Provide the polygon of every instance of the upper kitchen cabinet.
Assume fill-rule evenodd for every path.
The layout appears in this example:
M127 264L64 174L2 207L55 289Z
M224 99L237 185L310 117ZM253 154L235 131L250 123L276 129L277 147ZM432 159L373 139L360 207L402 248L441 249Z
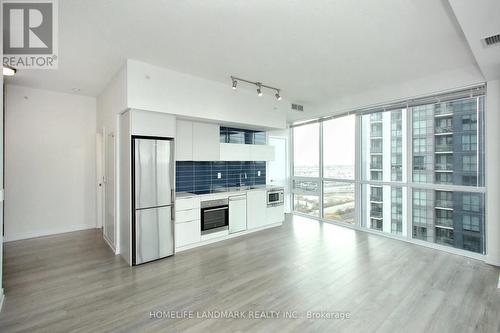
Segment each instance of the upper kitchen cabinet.
M228 143L220 143L220 161L251 161L250 153L250 149L251 145L242 144Z
M176 161L193 161L193 122L184 120L177 120L176 124L177 128L176 147Z
M266 133L262 131L232 128L224 127L220 127L220 160L227 161L273 161L275 153L273 146L266 145Z
M219 125L208 123L195 122L187 120L178 120L177 121L176 154L176 161L216 161L220 160L219 133Z
M275 151L273 146L265 145L237 144L231 143L220 143L220 160L225 161L273 161L275 157Z
M250 160L253 161L274 161L275 157L275 148L274 146L266 145L250 145Z
M192 133L193 131L193 143L192 141L193 159L195 161L216 161L220 160L220 140L219 125L216 124L206 123L193 122Z
M150 136L163 137L176 138L176 120L175 116L163 113L140 110L129 110L130 118L130 134L140 136Z

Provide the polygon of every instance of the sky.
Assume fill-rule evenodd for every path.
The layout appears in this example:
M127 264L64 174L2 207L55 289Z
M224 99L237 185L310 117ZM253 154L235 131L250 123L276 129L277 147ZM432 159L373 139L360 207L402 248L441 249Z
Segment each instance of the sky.
M324 165L354 165L355 147L355 115L338 118L323 122L324 146ZM319 164L319 124L311 124L294 128L294 153L295 165L300 166L313 166Z

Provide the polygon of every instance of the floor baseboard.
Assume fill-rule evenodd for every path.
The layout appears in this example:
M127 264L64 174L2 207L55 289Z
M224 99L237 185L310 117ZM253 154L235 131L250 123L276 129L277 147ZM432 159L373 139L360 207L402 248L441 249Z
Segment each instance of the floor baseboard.
M71 232L85 230L90 229L94 229L96 225L75 225L67 227L61 228L44 231L32 232L14 235L12 236L6 235L3 242L9 242L28 239L56 235Z

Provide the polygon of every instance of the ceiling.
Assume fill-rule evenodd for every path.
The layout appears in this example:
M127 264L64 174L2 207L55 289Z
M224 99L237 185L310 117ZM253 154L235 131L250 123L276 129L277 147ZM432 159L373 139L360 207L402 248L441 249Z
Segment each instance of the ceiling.
M79 88L82 95L97 96L128 57L179 71L230 84L229 76L234 75L282 88L282 94L287 100L314 106L348 95L370 90L386 84L396 84L438 73L475 65L475 60L449 5L447 0L273 0L182 0L147 0L65 0L59 2L59 69L52 71L40 70L22 71L12 80L17 84L72 93L72 88Z
M450 4L459 23L464 33L481 70L487 80L500 79L500 45L486 46L482 41L485 37L500 34L500 1L496 0L484 0L480 2L465 0L450 0Z

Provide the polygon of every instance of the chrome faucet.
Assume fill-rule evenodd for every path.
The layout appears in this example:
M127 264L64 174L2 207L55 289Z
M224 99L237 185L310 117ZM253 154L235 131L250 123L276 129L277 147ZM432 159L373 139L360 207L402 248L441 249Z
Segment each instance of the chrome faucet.
M240 173L239 176L240 179L239 180L240 187L244 186L243 185L242 178L242 175L246 181L247 177L247 173L246 172L244 173Z

